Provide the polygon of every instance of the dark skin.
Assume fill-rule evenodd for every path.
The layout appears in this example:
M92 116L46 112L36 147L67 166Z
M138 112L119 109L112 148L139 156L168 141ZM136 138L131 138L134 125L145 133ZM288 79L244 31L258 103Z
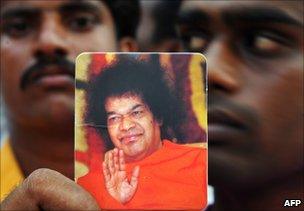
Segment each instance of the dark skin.
M38 209L37 204L41 209L64 210L96 209L94 203L90 205L93 199L88 199L88 194L69 179L74 179L74 73L69 72L69 68L74 72L73 63L78 54L87 51L108 51L129 50L133 49L133 40L127 37L117 41L114 21L110 11L102 1L64 1L1 1L1 82L1 93L5 102L11 145L23 173L25 177L30 178L34 177L34 184L38 180L39 185L46 182L46 186L31 190L35 196L45 190L42 196L28 197L28 179L11 194L7 198L0 207L4 209ZM21 87L24 76L34 67L36 73L30 74L26 81L26 87ZM43 167L52 169L58 172L41 171L31 174L35 170ZM59 57L64 60L65 64L56 63ZM20 198L24 199L24 203L20 204ZM81 197L89 201L80 201ZM64 191L58 187L64 187ZM59 172L63 174L58 177ZM78 199L80 203L77 207Z
M55 171L47 169L40 169L35 171L4 200L1 204L1 210L100 210L100 209L94 198L71 180L67 178L61 174Z
M72 63L78 54L85 51L115 51L119 48L128 50L128 46L122 39L119 44L115 39L115 28L113 19L108 8L100 1L5 1L1 8L1 20L2 24L1 39L1 80L5 81L2 91L7 110L8 125L11 143L22 170L26 177L37 168L46 167L59 171L69 178L73 178L74 148L74 139L73 135L74 123L74 78L64 74L64 67L55 64L44 66L37 71L56 72L58 77L46 77L29 84L25 90L20 89L20 82L25 72L33 65L41 61L43 57L52 59L58 56L63 58Z
M207 58L209 81L208 129L209 135L209 181L215 188L216 203L214 210L281 210L286 199L303 199L303 120L301 116L303 111L303 5L301 1L286 2L270 1L265 2L257 1L232 2L212 1L184 1L180 11L180 21L179 28L183 42L184 49L197 52L202 52Z

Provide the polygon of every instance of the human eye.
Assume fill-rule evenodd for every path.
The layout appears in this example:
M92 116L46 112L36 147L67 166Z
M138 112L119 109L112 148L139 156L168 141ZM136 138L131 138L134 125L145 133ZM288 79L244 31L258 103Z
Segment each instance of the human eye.
M204 29L198 28L193 28L181 27L180 32L180 34L183 46L184 46L185 50L193 52L201 52L205 51L208 45L210 37L210 34L206 31Z
M142 109L137 109L139 110L135 110L131 112L131 116L135 118L139 118L143 116L144 112L144 110Z
M117 115L112 115L107 118L107 123L108 125L112 125L118 123L121 119L121 117Z
M290 51L293 46L293 42L291 37L280 32L273 30L257 30L250 32L245 36L244 43L245 48L251 53L257 56L268 58L272 58L287 55Z
M63 17L66 18L64 22L65 22L65 25L73 31L80 32L86 32L91 30L100 22L98 16L92 13L86 12L81 12L74 14L69 17Z
M2 29L2 33L14 38L19 38L26 37L29 33L33 31L34 27L34 25L31 21L24 17L14 17L3 21Z

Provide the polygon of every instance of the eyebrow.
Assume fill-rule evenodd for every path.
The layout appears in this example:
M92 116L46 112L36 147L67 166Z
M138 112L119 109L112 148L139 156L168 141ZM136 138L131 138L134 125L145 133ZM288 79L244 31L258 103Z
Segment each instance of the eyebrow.
M82 11L96 13L100 13L100 7L98 5L90 3L91 2L77 1L73 0L59 7L60 12L64 13L69 12Z
M14 8L8 9L4 11L1 11L1 19L6 19L18 16L29 16L36 15L40 13L40 10L36 8L28 7L18 7Z
M189 10L185 10L178 13L178 18L177 20L179 24L190 24L192 25L201 24L202 22L208 24L210 20L210 18L208 14L203 11L202 11L199 9L191 9Z
M144 107L144 105L142 104L137 104L133 106L127 113L128 113L135 110L136 109L140 107ZM116 112L112 111L108 112L107 113L108 117L110 115L118 114Z
M236 22L240 22L261 23L276 23L287 24L297 26L303 26L303 23L302 23L285 12L277 8L252 7L248 8L249 7L241 7L243 8L239 8L223 12L222 18L226 23L230 25L234 25Z
M89 2L71 0L64 4L60 6L59 6L58 10L62 13L66 13L78 11L82 11L94 13L99 14L100 12L100 8L97 4L93 4ZM23 6L17 6L12 8L1 10L1 18L4 19L10 18L18 16L26 16L40 14L43 9L27 6L21 5Z

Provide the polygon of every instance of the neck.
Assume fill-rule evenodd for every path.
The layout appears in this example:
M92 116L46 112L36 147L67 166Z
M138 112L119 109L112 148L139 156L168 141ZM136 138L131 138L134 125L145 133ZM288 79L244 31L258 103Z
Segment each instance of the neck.
M14 124L10 124L9 130L10 134L10 138L13 150L21 169L26 177L35 170L39 168L49 168L55 170L72 179L73 179L74 175L74 146L73 127L69 126L59 128L58 126L52 128L51 125L48 125L47 129L34 127L29 127L22 125Z
M289 175L289 177L276 183L272 183L271 185L266 185L258 189L249 190L241 192L234 192L229 190L223 189L215 189L215 201L214 210L272 210L286 210L286 206L285 208L284 205L286 199L299 199L303 200L303 171ZM288 207L288 209L301 209L301 206L297 207Z

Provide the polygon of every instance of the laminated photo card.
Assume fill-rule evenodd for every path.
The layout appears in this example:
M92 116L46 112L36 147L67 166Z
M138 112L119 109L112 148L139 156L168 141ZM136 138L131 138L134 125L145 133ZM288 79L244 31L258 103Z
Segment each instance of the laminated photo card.
M191 209L202 210L207 206L207 131L206 82L206 60L202 54L194 53L84 53L78 56L76 63L75 158L75 180L94 197L102 209L123 210L187 210Z

